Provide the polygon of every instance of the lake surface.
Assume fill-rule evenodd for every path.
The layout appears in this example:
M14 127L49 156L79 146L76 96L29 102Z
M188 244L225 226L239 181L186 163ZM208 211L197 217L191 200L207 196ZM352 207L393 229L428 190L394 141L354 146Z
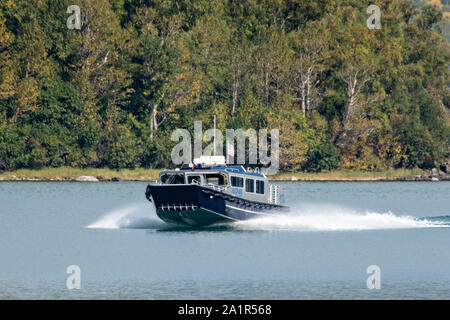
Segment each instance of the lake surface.
M287 202L293 209L290 214L219 227L196 229L167 226L156 217L152 204L144 200L145 182L127 182L77 183L73 182L0 182L0 299L7 299L299 299L391 299L450 299L450 182L291 182L279 183L285 190ZM81 269L81 290L70 290L66 288L67 268L75 264ZM367 266L377 265L381 272L381 289L368 290L366 282L368 277Z

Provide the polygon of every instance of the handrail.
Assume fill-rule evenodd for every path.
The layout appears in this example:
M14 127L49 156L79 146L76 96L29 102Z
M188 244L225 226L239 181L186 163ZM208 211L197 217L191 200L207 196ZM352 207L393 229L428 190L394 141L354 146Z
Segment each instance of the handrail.
M227 185L222 186L220 185L210 184L206 184L204 185L203 186L203 187L210 188L214 190L223 192L224 191L231 187Z
M201 185L201 183L195 179L194 178L191 182L191 184L193 184L201 186L212 189L216 191L221 191L221 192L231 187L227 185L221 185L209 184Z

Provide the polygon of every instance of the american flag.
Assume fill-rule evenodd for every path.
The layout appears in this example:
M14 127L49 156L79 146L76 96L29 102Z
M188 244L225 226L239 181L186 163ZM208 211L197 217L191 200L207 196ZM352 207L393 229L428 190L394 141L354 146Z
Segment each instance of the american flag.
M234 144L227 143L227 156L232 157L236 156L235 155L234 150Z

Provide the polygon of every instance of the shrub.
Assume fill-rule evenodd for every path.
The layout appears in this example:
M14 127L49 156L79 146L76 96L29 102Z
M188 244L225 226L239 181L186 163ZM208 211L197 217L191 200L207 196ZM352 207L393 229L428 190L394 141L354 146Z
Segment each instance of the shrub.
M304 168L311 171L315 171L330 170L335 169L338 167L341 157L341 156L338 150L333 144L328 142L329 143L319 145L309 150L307 154L308 159L306 163Z

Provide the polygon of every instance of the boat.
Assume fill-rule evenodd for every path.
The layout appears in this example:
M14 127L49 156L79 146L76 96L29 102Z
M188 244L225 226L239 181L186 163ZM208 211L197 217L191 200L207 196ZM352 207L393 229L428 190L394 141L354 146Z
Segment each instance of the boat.
M159 180L147 186L145 194L146 198L154 204L158 217L167 223L193 226L197 227L223 223L229 223L257 218L275 214L281 212L289 211L289 207L283 205L284 199L280 186L269 184L266 175L260 172L257 168L253 170L239 165L227 165L223 156L202 156L185 168L179 168L172 170L165 170L160 173Z

